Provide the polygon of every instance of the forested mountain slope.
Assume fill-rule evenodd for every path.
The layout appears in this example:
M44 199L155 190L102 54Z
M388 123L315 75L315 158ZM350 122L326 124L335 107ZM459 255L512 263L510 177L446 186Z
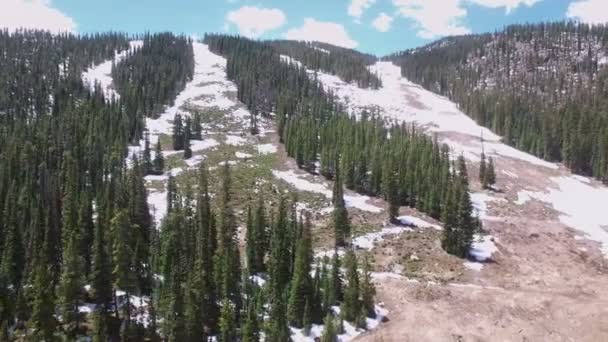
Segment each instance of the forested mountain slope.
M482 125L503 136L506 143L551 161L562 161L575 172L596 177L608 182L608 67L608 27L601 25L594 26L565 22L543 24L510 26L503 31L487 34L447 38L424 47L395 54L386 58L402 66L402 75L432 91L445 95L459 104L464 112Z
M368 66L376 62L377 58L371 55L362 53L355 50L343 48L320 42L307 42L280 40L267 42L279 53L288 56L302 63L308 68L314 70L320 70L338 76L347 82L355 82L359 86L365 88L370 87L376 89L381 86L381 81L378 76L368 70Z

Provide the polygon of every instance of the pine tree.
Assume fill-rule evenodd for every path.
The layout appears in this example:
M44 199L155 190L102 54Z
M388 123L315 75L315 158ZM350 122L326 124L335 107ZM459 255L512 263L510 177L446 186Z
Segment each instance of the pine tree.
M486 189L488 185L487 182L487 176L486 171L487 173L486 158L485 153L482 152L481 157L479 169L479 179L482 186L482 188Z
M74 340L79 332L82 319L82 315L79 311L79 307L83 300L83 288L85 283L83 277L83 271L84 267L82 258L77 247L78 242L76 238L77 232L71 232L67 247L64 253L62 272L59 285L59 301L62 320L61 321L66 338L70 340Z
M287 287L291 278L290 273L291 263L289 233L289 224L286 210L286 200L282 197L280 200L279 206L275 221L272 228L270 244L269 264L268 268L271 302L278 301L283 294Z
M269 248L269 241L267 224L263 197L260 196L254 213L252 225L254 233L252 237L255 242L254 246L254 253L253 251L254 258L251 271L256 273L265 271L265 257Z
M496 181L496 177L494 161L490 156L488 167L486 173L486 188L490 188L495 185Z
M192 135L191 130L191 121L189 118L186 120L186 124L184 130L183 144L184 146L184 154L183 158L185 159L189 159L192 157L191 142Z
M152 163L151 154L149 135L149 132L146 130L144 134L144 148L142 156L142 162L145 174L151 174L154 168Z
M334 228L335 240L335 246L345 246L347 241L350 237L350 222L348 216L348 212L345 205L343 194L343 187L339 169L336 172L333 195L333 199L334 209L332 215L332 223Z
M93 342L105 342L109 340L108 330L109 330L108 324L108 320L109 316L104 306L98 306L93 313L93 321L92 338Z
M201 115L198 111L193 115L191 128L192 134L192 139L195 140L202 140L202 130Z
M346 278L347 282L344 291L344 300L342 304L340 313L341 313L342 318L350 322L355 322L360 312L361 304L359 297L360 293L359 284L359 277L356 257L353 251L350 248L346 253L345 258Z
M237 311L240 310L240 281L241 273L240 256L237 239L237 235L235 219L231 206L231 181L229 164L225 162L222 174L222 183L220 192L219 217L218 242L215 265L219 271L216 275L217 279L217 285L222 297L230 299L235 306Z
M163 174L164 170L164 158L160 141L160 139L159 138L155 146L155 153L153 163L154 174L159 175Z
M255 300L252 300L247 307L246 314L241 335L241 342L258 342L260 339L260 324L257 312L257 309Z
M236 314L235 310L234 305L229 298L225 298L222 302L221 315L220 313L219 329L218 342L237 342L237 329L235 319Z
M312 261L311 232L311 225L310 218L307 214L305 223L300 237L297 244L295 264L292 279L287 313L290 324L295 327L300 328L304 326L304 319L307 314L306 311L311 309L306 306L312 299L313 292L312 281L310 274L310 266Z
M34 280L32 291L33 297L32 304L32 313L27 325L30 332L28 334L28 340L35 341L53 341L57 339L55 334L57 323L54 316L55 310L55 297L53 291L53 287L48 285L52 283L52 276L50 273L50 265L48 261L48 243L51 241L48 238L48 228L43 250L38 253L39 254L35 269Z
M362 308L364 313L364 317L369 317L376 318L375 305L375 300L376 290L372 280L371 273L371 267L368 254L366 254L364 260L362 271L362 278L360 284L360 292L362 304Z
M91 280L92 296L98 308L102 309L99 315L106 313L112 299L112 292L111 261L106 246L108 240L106 239L104 223L99 219L95 227L95 240L93 244L93 260L91 272ZM101 323L106 323L106 318L104 317L100 317Z
M288 324L286 309L287 294L285 291L284 294L276 296L274 300L270 303L270 307L269 318L266 331L265 341L272 342L287 342L291 341L291 333Z
M246 232L246 261L247 267L249 271L253 275L257 273L256 261L257 261L256 253L257 251L256 244L257 242L254 237L258 234L255 231L256 227L253 223L252 211L250 206L247 207Z
M6 235L4 238L4 246L0 261L0 272L5 278L7 286L15 289L20 288L22 278L23 270L25 266L25 253L22 242L22 239L19 227L15 224L11 224L6 227Z
M173 139L173 150L179 151L184 149L185 144L184 127L181 114L176 114L174 118L173 125L173 133L172 137Z
M321 338L321 342L336 342L337 340L337 331L335 325L335 320L332 315L328 313L324 320L324 329L323 334Z

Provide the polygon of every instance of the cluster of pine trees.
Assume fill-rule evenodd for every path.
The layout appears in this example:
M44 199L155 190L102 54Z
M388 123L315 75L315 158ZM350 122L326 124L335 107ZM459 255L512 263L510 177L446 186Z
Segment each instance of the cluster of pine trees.
M248 107L253 117L260 115L267 117L272 113L275 113L278 132L281 136L288 115L304 115L322 119L331 115L336 109L331 95L326 93L321 85L311 80L305 70L293 64L283 63L279 54L266 43L239 37L220 35L205 35L205 41L211 51L227 58L227 76L237 84L238 90L238 99Z
M129 49L129 37L116 33L78 36L68 34L54 35L39 31L20 31L13 33L2 31L0 37L0 198L0 341L22 339L35 341L74 340L85 333L94 320L96 326L121 329L121 322L114 318L120 316L115 290L146 295L152 292L150 249L155 233L149 211L143 177L147 173L140 160L129 161L130 169L125 161L131 129L131 114L120 103L107 100L99 87L92 92L81 80L82 74L88 67L114 57L115 52ZM87 316L81 312L84 302L96 305L95 314ZM105 341L106 328L98 328L99 341ZM121 305L120 309L128 309L130 305Z
M504 142L547 160L562 162L574 172L595 177L608 183L608 96L608 69L605 65L608 43L608 27L604 25L591 25L568 22L558 22L529 25L514 25L498 33L449 38L420 49L407 51L387 57L401 65L403 75L431 90L447 96L459 104L465 113L473 118L480 124L491 129L504 137Z
M389 213L390 219L396 222L400 206L407 205L418 209L437 219L459 217L449 222L454 233L448 236L444 245L449 252L461 256L466 256L474 233L480 226L479 220L472 218L472 207L469 195L466 168L463 159L459 159L457 167L452 165L447 146L442 146L413 127L389 123L365 112L358 118L350 117L344 113L331 94L324 91L322 86L295 65L283 62L279 54L267 48L265 43L232 36L210 35L205 38L212 51L224 55L228 60L228 77L237 82L240 99L255 113L261 107L266 108L265 113L275 113L279 133L289 155L295 159L299 167L310 172L319 172L327 178L335 180L337 191L341 192L341 185L358 192L370 195L384 197L390 204ZM334 196L334 226L337 246L347 245L350 235L347 213L343 201Z
M138 142L143 136L146 117L155 117L168 105L172 105L174 100L179 93L192 78L194 70L194 58L191 38L183 36L176 36L171 33L158 33L142 35L143 46L128 54L126 58L112 67L112 75L115 87L120 95L121 105L129 115L130 123L130 137L133 142Z
M205 336L215 336L221 341L259 341L263 333L265 340L281 342L290 340L290 327L309 330L312 324L322 324L325 317L338 318L332 307L342 305L340 318L366 328L366 318L375 316L374 303L375 290L371 280L369 261L363 260L363 272L359 272L359 263L351 250L344 259L345 272L341 272L342 260L335 253L330 266L328 258L315 267L312 245L310 218L304 213L298 215L294 206L282 198L275 212L269 212L261 198L247 210L245 247L240 248L236 216L231 198L231 184L229 166L225 165L221 173L222 182L213 207L210 199L207 170L201 165L195 194L188 188L178 192L171 178L168 193L168 214L162 224L157 258L153 262L163 280L156 289L154 306L159 314L161 336L168 341L200 341ZM245 250L245 264L241 263L241 250Z
M369 71L367 67L378 59L375 56L366 54L350 49L339 47L325 43L317 42L308 42L281 40L274 40L267 43L279 53L283 55L289 56L300 62L309 69L314 70L321 71L338 76L343 80L349 83L354 82L361 88L370 88L377 89L383 84L378 76Z

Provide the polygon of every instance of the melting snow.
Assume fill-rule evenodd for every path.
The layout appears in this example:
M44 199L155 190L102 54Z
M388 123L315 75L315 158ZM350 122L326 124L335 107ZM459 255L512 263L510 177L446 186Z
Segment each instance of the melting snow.
M214 139L210 138L200 141L196 140L192 140L191 143L190 147L193 152L201 151L204 150L219 146L219 142Z
M495 244L496 238L489 235L485 236L475 235L469 254L473 260L464 263L464 266L468 268L476 271L480 271L483 267L484 263L490 260L493 254L498 251L498 249Z
M397 218L402 224L407 225L412 225L416 227L423 228L432 228L437 230L441 230L443 229L441 226L434 224L428 222L422 219L416 217L410 216L401 216Z
M473 205L474 212L479 218L484 219L493 219L495 218L487 215L488 209L487 202L503 202L507 201L501 198L492 197L485 193L481 192L482 193L471 193L471 201Z
M82 74L82 79L84 84L89 86L91 90L95 90L95 83L99 84L104 93L104 97L108 100L113 99L111 98L119 99L119 95L113 88L113 80L111 75L113 62L115 64L126 58L129 51L135 50L143 45L143 41L130 41L130 49L116 54L113 60L109 60L88 69Z
M276 153L278 149L277 148L274 144L260 144L262 145L258 145L257 148L258 153L263 155Z
M338 342L344 342L353 340L358 336L363 333L370 330L376 329L387 315L388 311L377 304L375 307L376 314L376 318L367 318L366 320L367 330L357 328L347 321L344 321L344 332L338 336ZM324 325L313 324L308 335L305 335L302 329L290 328L292 333L291 339L295 342L314 342L322 337L324 329ZM335 314L339 316L340 309L337 305L332 308Z
M599 242L601 246L602 253L608 258L608 216L606 213L606 203L608 203L608 189L604 187L600 187L596 188L589 184L587 180L577 176L571 176L569 177L555 177L550 179L557 185L557 188L549 188L547 192L540 192L522 191L518 193L518 199L517 204L522 204L531 199L535 199L552 205L554 209L563 213L559 218L562 223L583 233L585 238Z
M247 141L245 138L238 136L232 135L228 135L227 134L225 143L228 145L238 146L243 145L247 143Z
M326 198L331 200L333 196L332 190L329 189L327 183L324 182L320 183L313 183L297 175L293 170L285 171L278 171L274 170L272 174L276 177L283 180L292 185L299 190L317 193L324 195ZM367 203L370 197L361 195L349 195L345 194L344 197L345 203L347 208L351 207L370 212L379 213L383 211L383 209Z
M235 152L235 156L240 159L245 159L253 157L251 154L249 154L241 152Z

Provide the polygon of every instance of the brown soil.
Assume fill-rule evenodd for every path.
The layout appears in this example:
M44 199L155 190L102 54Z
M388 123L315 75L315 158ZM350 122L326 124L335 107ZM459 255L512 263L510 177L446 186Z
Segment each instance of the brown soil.
M499 155L495 161L500 192L488 194L506 201L489 202L489 215L497 218L484 220L484 230L496 237L499 251L493 255L493 262L486 264L480 272L462 268L462 261L442 254L436 237L431 233L408 233L382 243L373 250L378 271L402 271L403 277L382 277L377 279L378 299L389 311L389 321L377 329L360 336L356 341L591 341L608 341L608 262L601 254L597 243L580 238L577 232L561 223L558 218L560 214L547 204L537 201L530 201L522 205L515 204L520 190L541 191L549 186L557 187L549 178L571 175L564 167L555 170ZM472 145L474 138L450 133L439 136ZM478 164L468 163L473 191L480 191L476 181ZM414 252L420 260L412 272L408 258Z

